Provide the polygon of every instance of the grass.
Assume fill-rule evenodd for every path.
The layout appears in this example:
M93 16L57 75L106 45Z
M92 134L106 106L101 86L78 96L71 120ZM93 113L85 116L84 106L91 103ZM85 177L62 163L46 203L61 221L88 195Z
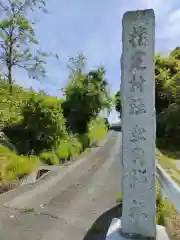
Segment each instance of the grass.
M34 155L36 153L32 151L24 152L25 148L28 147L31 142L31 138L29 139L23 134L21 135L19 129L17 133L12 131L10 135L4 130L8 127L10 130L11 126L18 126L24 118L23 117L22 110L24 106L30 98L32 94L35 94L41 96L41 93L36 93L30 89L25 89L13 83L13 95L9 94L9 85L6 81L0 80L0 191L3 192L5 187L7 191L13 184L17 182L37 168L43 163L50 165L60 165L71 159L76 160L81 153L81 157L88 153L93 146L97 144L106 136L107 128L104 119L101 117L92 118L88 125L88 132L84 134L71 135L67 130L65 136L58 140L59 142L48 148L41 150L44 152L37 151L38 156L19 155L21 153L26 154L30 152ZM44 95L44 101L48 104L52 104L52 102L57 101L57 98ZM92 166L96 166L99 162L92 162ZM58 99L59 103L64 101L64 99ZM17 141L16 136L20 136ZM6 135L9 135L8 139ZM35 148L38 148L37 144Z
M159 163L162 167L171 177L180 187L180 170L177 169L177 159L180 159L180 151L174 149L168 150L169 149L164 150L160 149L162 150L157 149L156 154ZM176 211L173 205L167 200L162 200L161 213L163 215L164 223L168 228L170 232L172 235L172 240L176 240L180 239L180 214L176 212Z
M103 139L106 135L107 131L107 128L105 124L104 119L100 118L102 117L97 117L96 119L92 120L89 124L89 132L88 136L89 134L90 143L91 145L97 143Z
M180 240L180 214L176 212L176 210L171 202L166 199L161 199L160 192L160 186L157 180L156 182L156 222L158 225L162 225L167 227L168 228L171 235L171 239L174 240ZM172 149L169 152L166 148L166 150L161 150L157 149L156 152L156 156L158 160L158 162L162 167L171 177L176 183L180 185L180 170L177 169L176 160L180 158L180 151L179 151ZM116 198L116 202L119 203L122 201L122 193L118 191Z
M160 186L157 180L156 183L156 224L164 226L166 225L166 221L167 223L171 217L171 216L176 214L176 212L171 203L167 200L162 200L160 196ZM116 198L116 203L120 203L122 200L122 193L120 192L118 192ZM177 236L174 230L172 235ZM175 239L177 240L177 238L172 238Z
M161 150L157 149L156 153L156 157L157 157L159 163L163 168L172 178L179 186L180 184L180 170L177 169L177 159L180 159L180 152L178 151L174 151L174 152L166 150Z
M17 155L15 151L10 149L6 146L0 145L0 185L2 186L10 184L14 180L16 180L25 176L32 172L36 168L42 163L53 165L60 164L59 159L63 158L67 161L68 156L76 157L80 155L80 152L83 156L90 151L90 148L86 148L84 152L82 152L82 147L79 141L75 138L71 137L68 141L64 142L62 141L59 147L56 152L52 151L43 152L40 156L29 156ZM94 124L93 125L93 132L90 134L91 142L97 142L105 136L106 126L102 124L98 126ZM98 165L98 161L92 163L93 167L94 166ZM94 131L98 127L99 130L96 136L96 131Z
M56 154L54 153L56 152L50 151L51 152L46 151L48 152L44 152L40 154L40 158L42 162L48 165L57 165L59 161L58 162L58 158Z
M160 185L158 181L156 181L156 224L164 226L167 226L171 234L172 240L176 240L180 239L180 214L177 213L173 205L166 199L161 199L160 192ZM118 192L116 198L116 203L120 203L122 200L122 193L120 192Z
M116 197L116 203L120 203L122 200L122 193L120 192L119 191Z
M22 208L24 209L20 209L20 212L34 212L34 208Z
M73 138L71 138L69 142L62 142L59 149L56 150L56 152L52 151L43 152L40 156L29 156L17 155L15 151L16 150L10 150L7 146L1 145L0 146L0 187L4 188L10 186L13 181L21 178L29 174L35 169L39 167L39 166L42 162L46 164L54 165L61 163L59 160L60 158L64 158L67 160L68 157L71 153L71 156L75 157L79 156L82 148L80 143L77 139ZM99 132L97 136L97 138L95 133L94 131L93 140L94 141L99 141ZM89 152L91 148L87 148L82 154L83 156ZM104 125L99 126L99 127L102 131L104 134ZM97 165L97 161L92 163L93 166Z
M8 184L14 180L16 180L28 174L38 167L40 163L40 161L38 157L34 156L28 156L30 157L24 156L20 156L18 155L14 152L10 150L6 147L4 146L0 146L0 182L1 186L5 184Z

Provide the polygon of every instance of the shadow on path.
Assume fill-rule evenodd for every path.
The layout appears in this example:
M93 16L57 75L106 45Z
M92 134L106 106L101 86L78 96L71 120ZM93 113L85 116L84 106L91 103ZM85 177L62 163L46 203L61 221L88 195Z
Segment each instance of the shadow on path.
M112 126L108 129L112 131L121 132L122 131L121 126Z
M122 214L122 204L120 204L102 214L93 224L86 234L83 240L105 240L106 236L108 230L110 225L113 218L120 218Z

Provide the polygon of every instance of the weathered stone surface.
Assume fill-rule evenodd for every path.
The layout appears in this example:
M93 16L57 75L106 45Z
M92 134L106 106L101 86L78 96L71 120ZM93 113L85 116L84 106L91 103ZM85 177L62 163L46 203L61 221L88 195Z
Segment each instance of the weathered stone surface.
M123 49L121 61L121 88L122 110L122 155L123 173L122 186L123 202L122 225L122 233L138 235L145 237L156 237L155 208L156 201L155 178L155 90L154 67L155 23L154 10L145 10L141 11L126 12L123 17Z
M107 234L106 239L107 240L127 240L127 238L125 238L120 234L121 230L121 220L119 219L113 218L115 219L113 219ZM158 225L157 224L156 229L157 234L155 239L158 240L170 240L170 239L167 232L166 231L165 227L163 226ZM130 240L146 240L143 238L144 239L136 238L136 239L128 238Z

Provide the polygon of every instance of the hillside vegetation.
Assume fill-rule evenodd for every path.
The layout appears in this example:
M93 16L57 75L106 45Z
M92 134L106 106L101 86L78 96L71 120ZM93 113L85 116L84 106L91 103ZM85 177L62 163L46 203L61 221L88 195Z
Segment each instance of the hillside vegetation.
M105 72L103 68L96 69L86 73L83 66L81 70L77 69L77 65L82 59L82 55L70 60L72 68L70 72L68 85L64 88L64 97L60 98L49 96L43 92L36 92L30 89L26 90L15 84L12 85L12 94L9 93L9 83L4 80L0 81L0 147L0 169L1 181L7 182L23 176L29 173L41 163L52 164L58 164L69 160L74 159L86 149L96 144L105 136L107 129L105 121L99 114L102 109L110 107L110 96L107 90L107 82L105 78ZM84 56L81 65L85 64Z
M105 108L110 108L111 99L108 89L108 83L105 77L105 69L101 67L88 71L85 57L81 53L76 57L70 57L68 65L69 73L67 86L63 90L63 98L49 96L42 91L37 93L31 89L24 89L14 83L15 78L14 73L15 69L23 69L31 79L42 79L47 76L46 71L46 59L50 57L58 61L59 59L58 53L44 52L36 38L36 25L38 21L34 20L32 16L36 11L36 17L41 11L45 14L48 12L46 0L9 0L7 1L1 1L0 8L2 15L0 22L0 91L0 177L1 183L10 181L29 173L41 163L56 164L75 158L86 149L95 144L105 136L107 129L104 119L99 116L100 112Z

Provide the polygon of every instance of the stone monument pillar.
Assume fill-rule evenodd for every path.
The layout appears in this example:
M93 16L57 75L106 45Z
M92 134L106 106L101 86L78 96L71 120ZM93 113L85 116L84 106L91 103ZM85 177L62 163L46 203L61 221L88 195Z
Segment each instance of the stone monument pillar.
M156 211L155 207L156 203L155 174L155 88L154 65L155 27L155 18L153 10L143 10L145 11L128 12L123 15L123 30L122 37L123 47L121 65L121 85L122 115L123 120L122 129L122 155L123 169L122 184L123 202L122 225L122 234L132 234L133 236L156 237L156 224L155 219Z
M143 239L161 239L165 240L168 239L165 229L161 226L156 227L156 195L155 182L156 178L155 173L156 168L155 141L156 136L155 121L155 66L154 62L155 48L155 19L154 10L147 10L126 12L123 17L122 47L121 66L121 92L122 114L122 156L121 163L122 167L121 171L122 187L122 219L113 219L106 240L111 240L134 239L138 240Z

